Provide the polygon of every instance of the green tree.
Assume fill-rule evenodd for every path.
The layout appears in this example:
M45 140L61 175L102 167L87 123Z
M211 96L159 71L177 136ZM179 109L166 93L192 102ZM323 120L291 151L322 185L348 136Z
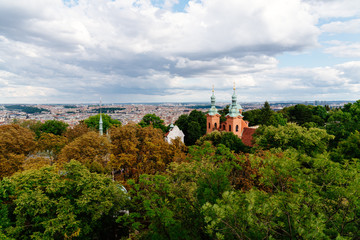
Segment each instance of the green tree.
M151 124L154 128L158 128L160 129L165 133L169 131L168 127L164 125L164 121L154 114L146 114L139 123L140 126L143 127L150 126Z
M46 120L45 123L40 126L39 130L43 133L50 133L56 135L61 135L67 130L68 124L62 121L54 120ZM40 135L37 136L40 137Z
M196 140L198 139L206 133L206 118L205 114L200 111L194 110L187 116L188 115L181 115L175 123L184 133L185 135L184 140L186 145L189 146L195 144Z
M219 146L217 145L222 144L231 150L235 151L236 153L243 152L249 152L249 148L243 144L240 138L231 132L226 132L220 131L222 132L216 131L214 131L209 134L207 134L202 137L196 141L197 146L198 145L202 145L206 141L211 141L214 146Z
M274 115L273 113L268 121L268 124L273 126L277 126L276 127L280 125L281 126L285 126L287 122L287 120L283 115L282 113L274 113Z
M121 126L121 122L115 119L112 119L109 115L105 114L102 114L103 126L103 131L105 132L113 126ZM89 117L88 119L83 120L83 124L84 123L91 129L95 131L99 131L99 128L100 114L97 114L97 115Z
M272 126L262 127L257 130L254 137L255 141L255 145L257 149L264 149L279 148L283 150L290 148L293 148L311 155L322 153L326 151L330 140L331 140L335 137L328 134L325 130L316 128L305 128L293 123L289 123L284 126L280 126L276 127Z
M67 239L71 238L84 239L115 239L116 234L118 238L127 236L127 231L120 225L115 222L117 217L121 215L126 208L126 204L127 198L121 187L115 183L108 177L91 172L77 161L71 161L60 171L55 166L43 168L40 170L28 171L21 174L15 175L11 178L6 178L0 182L1 195L0 200L3 210L1 218L8 220L0 222L0 227L8 237L19 239Z
M271 121L270 121L273 115L274 115L274 111L270 108L270 104L266 101L264 104L264 105L260 110L260 123L261 125L265 125L267 126L271 125Z
M332 154L332 159L337 162L342 162L346 159L347 160L355 159L360 159L360 134L358 131L354 131L356 132L350 134L348 138L344 140L339 142L338 146L334 151Z
M255 126L261 124L261 110L259 109L253 109L255 110L251 110L243 112L244 120L248 121L249 122L249 126Z
M347 104L341 109L334 110L329 113L329 117L326 125L326 129L328 133L334 135L335 139L331 143L331 147L335 149L338 143L348 138L350 134L355 132L355 130L360 131L360 99L358 101L352 104L351 103Z
M264 157L254 157L251 164L259 163L262 181L270 187L272 191L260 191L254 188L247 192L233 191L225 191L222 196L214 203L205 203L201 209L207 224L206 231L215 239L341 239L353 239L360 234L359 226L360 222L358 218L358 206L360 194L356 186L360 183L359 164L357 163L344 168L340 165L329 160L325 154L317 158L305 157L292 150L280 155L267 153Z
M326 108L322 106L316 106L300 104L297 104L297 105L284 108L280 112L286 117L289 122L294 122L302 126L308 126L313 124L311 123L315 123L316 127L323 127L327 120L329 116L329 115Z
M130 181L131 187L130 194L132 203L129 216L122 216L121 221L133 225L133 231L140 231L140 238L149 239L209 239L204 229L205 223L202 215L200 211L202 203L209 202L215 202L218 197L221 197L223 191L227 190L231 187L229 179L227 177L229 171L220 165L216 165L216 160L223 159L227 159L229 152L226 148L218 151L209 144L202 146L193 146L190 154L196 154L196 159L191 157L189 162L174 162L170 164L167 173L163 175L142 175L138 183L134 181Z

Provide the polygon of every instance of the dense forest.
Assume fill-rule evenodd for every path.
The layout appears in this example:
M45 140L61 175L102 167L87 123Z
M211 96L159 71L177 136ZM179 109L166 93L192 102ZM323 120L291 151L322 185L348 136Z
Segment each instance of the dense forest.
M131 123L124 125L103 113L105 135L99 136L98 129L99 115L94 116L71 128L61 121L51 120L44 123L31 120L0 126L0 239L218 239L360 239L360 100L337 109L331 109L321 106L295 105L274 113L267 101L261 109L244 112L244 118L254 125L260 125L254 136L254 147L248 148L232 133L216 132L206 135L206 115L194 109L189 115L181 115L176 123L185 134L185 145L178 138L170 144L164 141L164 135L169 129L160 118L153 114L147 114L139 124ZM224 119L227 112L226 108L220 111Z

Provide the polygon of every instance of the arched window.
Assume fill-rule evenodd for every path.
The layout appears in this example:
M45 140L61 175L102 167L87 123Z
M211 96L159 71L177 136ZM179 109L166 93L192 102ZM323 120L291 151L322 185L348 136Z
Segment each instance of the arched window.
M237 124L236 126L236 132L240 131L239 130L239 126Z
M208 123L208 127L210 130L210 123Z
M217 129L217 123L214 124L215 129Z
M229 131L231 131L231 125L229 125Z
M225 125L223 125L223 130L225 130Z

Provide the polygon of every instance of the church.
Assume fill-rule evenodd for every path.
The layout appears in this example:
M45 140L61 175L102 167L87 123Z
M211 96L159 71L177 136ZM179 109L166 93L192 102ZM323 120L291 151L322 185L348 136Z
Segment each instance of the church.
M229 108L229 112L226 116L226 122L220 123L220 115L217 110L215 104L214 87L212 91L211 102L211 107L207 115L207 134L216 131L221 131L232 132L242 140L245 145L253 147L252 136L256 130L257 126L253 127L249 127L249 122L244 120L243 121L242 109L241 105L237 104L237 99L235 86L234 85L232 99L232 103Z

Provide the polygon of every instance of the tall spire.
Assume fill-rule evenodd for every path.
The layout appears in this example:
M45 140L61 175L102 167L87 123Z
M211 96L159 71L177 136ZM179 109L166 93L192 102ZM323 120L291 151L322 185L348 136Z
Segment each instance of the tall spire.
M241 116L241 114L239 110L240 110L239 107L241 108L240 104L238 107L237 100L236 89L235 82L234 80L233 92L232 99L232 103L230 107L229 112L227 115L227 116L234 117Z
M215 101L214 88L214 84L212 90L211 103L211 107L208 114L210 115L214 115L218 114L218 112L215 105Z
M101 98L100 96L100 113L99 128L99 133L101 137L103 134L103 125L102 114L101 107L102 103Z

